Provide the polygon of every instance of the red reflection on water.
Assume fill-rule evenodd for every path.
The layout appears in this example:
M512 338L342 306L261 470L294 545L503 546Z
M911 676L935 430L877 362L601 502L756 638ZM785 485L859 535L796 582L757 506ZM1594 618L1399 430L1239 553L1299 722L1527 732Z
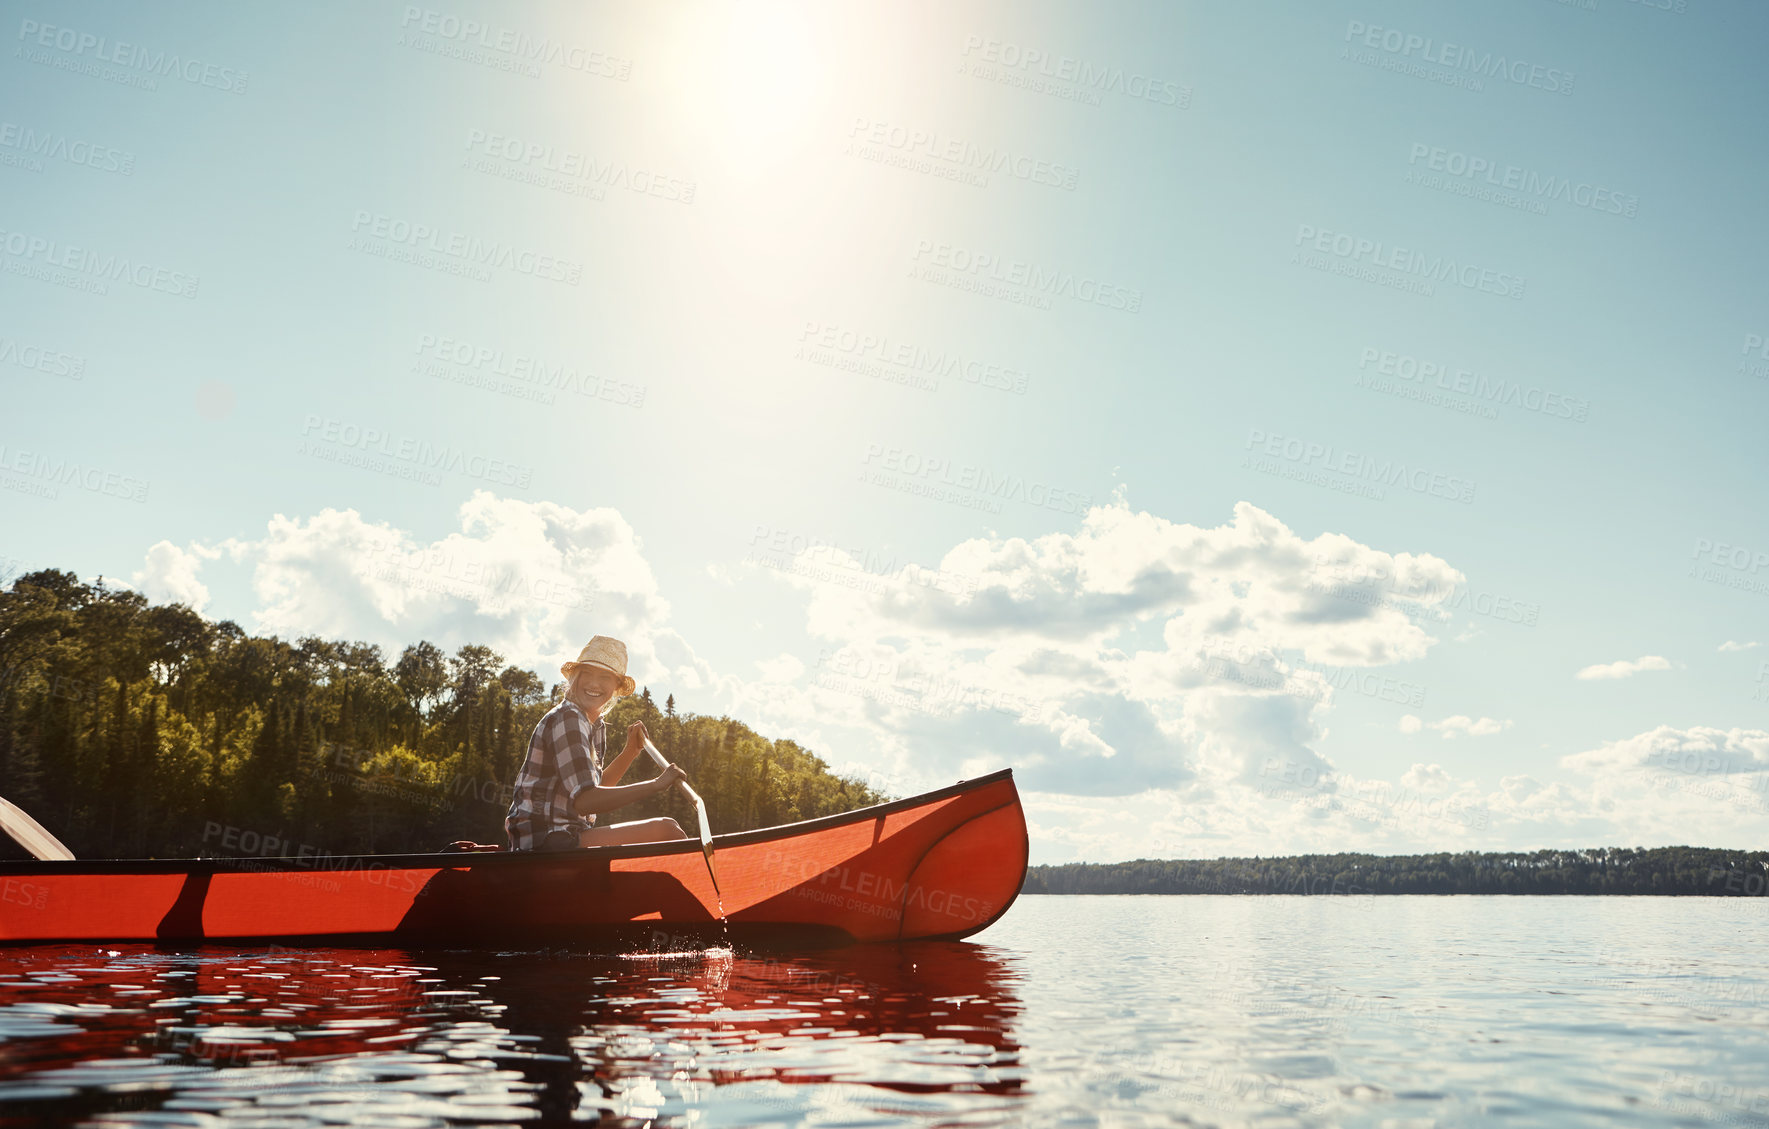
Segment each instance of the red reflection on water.
M584 1081L612 1100L647 1078L703 1083L705 1101L717 1104L719 1086L763 1080L792 1086L855 1085L905 1093L991 1094L1014 1102L1023 1085L1014 1026L1021 1009L1011 955L962 941L860 946L802 955L708 951L630 955L307 949L0 949L0 1122L29 1116L8 1094L30 1083L62 1083L103 1059L102 1082L70 1100L30 1103L30 1114L61 1118L115 1108L142 1108L142 1086L119 1084L114 1069L172 1063L227 1069L314 1066L399 1053L442 1061L464 1041L529 1083L521 1097L547 1119L572 1116ZM144 1087L163 1101L184 1085L175 1081Z

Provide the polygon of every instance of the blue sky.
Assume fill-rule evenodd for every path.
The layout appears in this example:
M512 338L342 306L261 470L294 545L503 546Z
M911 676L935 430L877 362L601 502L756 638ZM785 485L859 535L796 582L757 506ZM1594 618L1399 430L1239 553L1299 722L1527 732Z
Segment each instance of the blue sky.
M585 5L13 6L0 79L0 224L1 567L70 567L278 635L488 644L546 674L596 632L628 639L639 679L697 712L730 713L902 793L1014 764L1034 822L1035 859L1692 842L1758 846L1769 796L1769 549L1762 422L1769 395L1762 44L1769 11L1711 0L1334 3L1238 5Z

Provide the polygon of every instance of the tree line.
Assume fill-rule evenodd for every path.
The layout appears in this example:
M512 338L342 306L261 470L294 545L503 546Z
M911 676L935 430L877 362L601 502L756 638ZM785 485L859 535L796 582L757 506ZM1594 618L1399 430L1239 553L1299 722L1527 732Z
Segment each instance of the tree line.
M1547 849L1530 852L1467 852L1388 856L1353 853L1198 860L1140 860L1108 864L1070 864L1039 866L1030 869L1023 892L1041 894L1530 894L1590 895L1611 894L1757 896L1769 894L1769 852L1679 846L1658 848Z
M484 645L466 644L450 655L428 641L413 643L391 660L369 643L252 635L230 621L210 622L183 603L154 604L133 591L52 569L27 573L0 592L0 793L37 818L78 856L104 858L293 853L298 845L333 854L433 850L457 838L501 844L511 788L535 724L564 694ZM737 720L679 712L672 694L659 708L648 689L613 706L607 717L610 758L620 750L628 724L641 719L661 752L684 767L706 803L714 832L739 831L851 810L887 799L858 779L833 774L822 759L790 740L768 740ZM692 829L694 815L679 790L621 809L618 820L668 814ZM643 757L626 782L652 775ZM24 857L9 841L5 857Z

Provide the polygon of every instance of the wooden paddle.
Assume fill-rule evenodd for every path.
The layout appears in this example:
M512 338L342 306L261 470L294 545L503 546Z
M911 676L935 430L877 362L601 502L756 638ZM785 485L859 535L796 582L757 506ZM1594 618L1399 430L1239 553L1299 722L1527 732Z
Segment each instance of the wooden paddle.
M704 803L696 791L684 780L678 783L694 805L698 819L698 827L702 849L716 894L720 894L713 858L712 838ZM644 742L644 748L660 768L667 768L669 763L647 737Z
M21 809L4 798L0 798L0 828L38 859L46 861L71 861L75 857L69 849Z

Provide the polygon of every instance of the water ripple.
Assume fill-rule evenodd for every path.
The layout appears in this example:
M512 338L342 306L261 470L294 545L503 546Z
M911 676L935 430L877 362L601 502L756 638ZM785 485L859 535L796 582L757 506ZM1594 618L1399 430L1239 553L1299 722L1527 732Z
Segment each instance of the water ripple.
M1027 898L977 943L863 947L800 955L712 951L633 954L60 947L0 950L0 1125L248 1127L553 1125L595 1119L612 1126L1164 1125L1397 1127L1407 1125L1769 1126L1765 906L1709 899L1389 898L1370 904L1305 897Z

